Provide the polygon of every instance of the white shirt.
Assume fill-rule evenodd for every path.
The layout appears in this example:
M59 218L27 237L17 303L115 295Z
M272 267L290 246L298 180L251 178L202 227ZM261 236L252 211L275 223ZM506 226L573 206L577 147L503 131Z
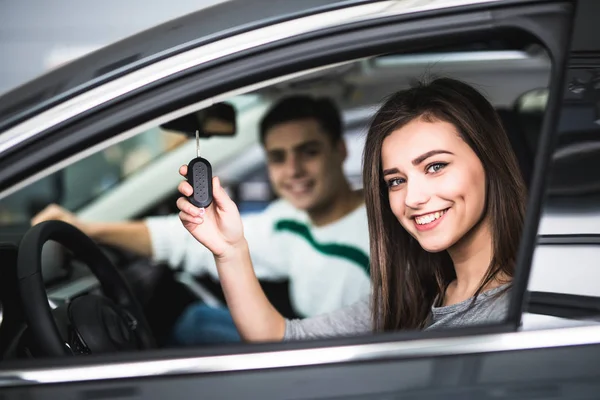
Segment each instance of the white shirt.
M289 279L291 302L297 312L307 317L323 314L354 303L370 293L369 264L369 243L366 210L363 205L339 220L325 226L317 227L311 224L307 214L295 208L285 200L276 200L263 211L242 216L244 231L257 278L265 280L278 280ZM183 226L177 215L147 218L146 222L151 236L154 259L185 270L195 275L207 273L214 277L218 276L212 253L196 240Z

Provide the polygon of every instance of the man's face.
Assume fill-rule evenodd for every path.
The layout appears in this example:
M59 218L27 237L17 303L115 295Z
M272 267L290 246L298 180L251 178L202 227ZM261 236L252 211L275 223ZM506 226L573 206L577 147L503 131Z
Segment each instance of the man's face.
M342 140L334 144L318 122L312 118L277 124L265 133L265 145L270 180L275 192L301 210L310 211L323 206L333 199L345 181L342 165L346 155L346 149Z

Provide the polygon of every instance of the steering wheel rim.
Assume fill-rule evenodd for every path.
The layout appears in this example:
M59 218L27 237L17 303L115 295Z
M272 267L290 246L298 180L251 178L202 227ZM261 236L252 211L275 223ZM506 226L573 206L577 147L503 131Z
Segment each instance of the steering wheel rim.
M155 343L141 307L123 276L91 238L70 224L60 221L53 220L43 222L32 227L23 237L19 246L17 272L22 303L28 325L34 337L38 343L39 350L46 356L57 356L72 355L71 351L62 337L51 310L46 292L41 269L42 261L42 247L49 239L61 244L89 267L92 272L99 281L103 292L107 297L126 310L136 319L137 325L135 334L142 348L155 348Z

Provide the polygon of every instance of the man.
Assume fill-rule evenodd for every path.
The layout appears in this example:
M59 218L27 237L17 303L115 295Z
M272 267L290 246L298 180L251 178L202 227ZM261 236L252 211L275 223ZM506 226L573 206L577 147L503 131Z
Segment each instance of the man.
M347 155L339 112L331 101L326 99L315 99L305 96L293 96L282 100L267 112L260 125L260 138L266 153L269 177L272 187L280 199L273 202L262 212L245 216L243 223L257 277L266 280L289 279L291 301L297 313L306 317L323 314L353 303L370 291L368 248L368 228L362 193L352 189L343 172L343 163ZM51 206L33 219L34 223L50 219L64 219L98 241L122 247L184 269L193 274L210 273L214 278L218 277L212 254L193 239L182 225L177 215L148 218L144 221L120 223L95 223L83 222L56 206ZM183 313L173 332L173 344L185 345L240 340L228 310L208 307L202 304L193 304Z

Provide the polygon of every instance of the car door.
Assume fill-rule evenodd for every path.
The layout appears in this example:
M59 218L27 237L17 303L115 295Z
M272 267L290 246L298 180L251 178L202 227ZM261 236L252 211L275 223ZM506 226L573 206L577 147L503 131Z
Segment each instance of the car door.
M574 14L586 9L571 1L441 1L437 2L392 2L369 18L360 18L280 42L280 46L259 46L256 51L213 67L194 71L157 89L139 93L135 99L126 97L101 109L89 109L89 116L77 115L67 117L70 123L49 127L39 139L17 148L1 160L0 184L3 191L53 164L53 156L69 157L85 146L96 145L117 132L123 132L139 123L176 110L172 97L179 93L178 101L217 96L228 90L255 82L266 75L279 76L307 68L379 52L420 49L474 35L505 35L515 31L534 36L545 46L553 61L549 96L537 150L525 231L522 243L510 314L505 324L446 332L416 332L310 342L243 346L219 349L154 352L141 354L46 361L38 366L25 363L3 366L0 375L8 396L52 396L94 398L124 397L169 398L372 398L425 398L433 396L493 397L556 393L545 391L540 382L551 376L558 383L564 368L557 361L578 357L578 368L571 369L569 377L591 370L598 353L592 327L539 332L515 332L519 327L547 181L545 172L551 159L565 80L565 72ZM529 392L508 390L515 381L517 387L531 388ZM552 368L535 370L533 378L530 371L542 362ZM361 4L345 9L359 15ZM28 160L21 157L26 151L37 156Z
M600 271L598 262L600 254L600 182L596 165L599 158L600 118L600 93L599 89L600 75L598 52L600 43L593 20L584 16L598 15L600 10L598 2L583 2L578 5L578 18L575 25L566 72L564 96L561 104L551 164L549 169L546 199L543 206L538 238L529 285L530 294L529 309L544 314L565 317L590 318L597 317L600 311Z

